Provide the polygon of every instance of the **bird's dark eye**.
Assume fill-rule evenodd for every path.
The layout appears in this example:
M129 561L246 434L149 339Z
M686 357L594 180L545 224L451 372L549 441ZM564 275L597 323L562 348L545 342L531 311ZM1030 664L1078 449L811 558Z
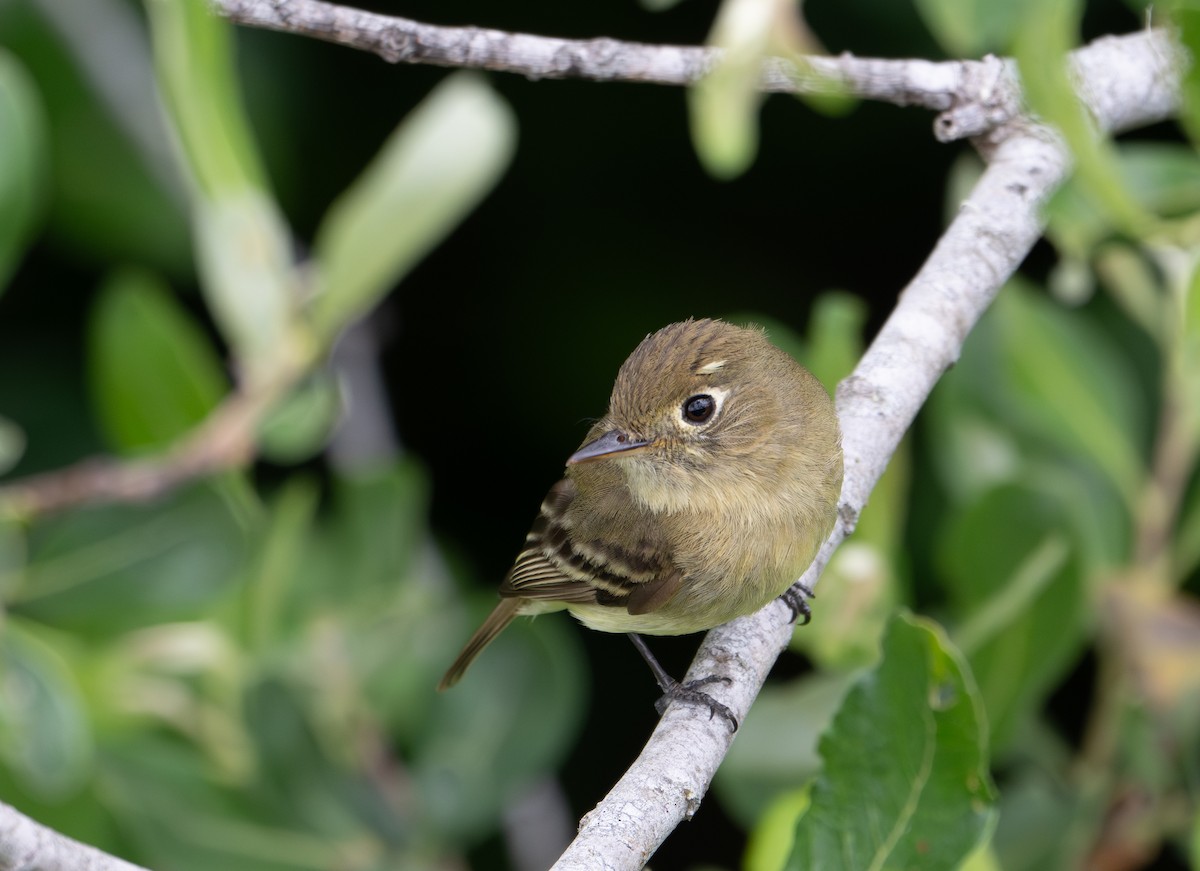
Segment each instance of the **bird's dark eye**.
M690 423L699 424L708 421L712 416L716 408L716 403L713 397L706 394L692 396L685 401L682 408L683 418Z

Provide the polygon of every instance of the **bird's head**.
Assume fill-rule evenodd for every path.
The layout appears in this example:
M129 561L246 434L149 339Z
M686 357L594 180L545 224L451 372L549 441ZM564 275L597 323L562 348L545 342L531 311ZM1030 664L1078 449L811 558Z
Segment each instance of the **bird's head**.
M817 380L785 353L772 345L761 331L707 319L672 324L647 337L622 365L614 386L608 413L594 426L584 444L567 460L570 472L585 487L593 464L619 467L634 498L654 512L700 508L745 494L769 492L773 477L785 474L810 451L826 451L837 444L837 427L828 396Z

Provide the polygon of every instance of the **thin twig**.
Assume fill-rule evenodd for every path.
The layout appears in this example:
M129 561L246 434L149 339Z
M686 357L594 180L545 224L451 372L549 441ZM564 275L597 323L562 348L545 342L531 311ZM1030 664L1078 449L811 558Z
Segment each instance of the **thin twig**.
M439 26L316 0L208 0L218 13L239 24L313 37L373 53L392 63L416 63L514 73L536 79L576 78L683 86L695 84L719 61L720 51L711 47L656 45L603 38L577 40L475 27ZM933 131L941 142L974 137L1004 125L1021 114L1020 90L1013 63L989 57L979 61L944 61L873 59L844 54L834 57L812 56L794 61L771 57L764 63L761 86L764 91L809 94L840 93L867 100L939 111ZM1154 66L1165 74L1142 95L1156 101L1177 82L1181 53L1166 32L1149 31L1108 39L1106 49L1072 57L1073 73L1085 91L1099 64L1120 63L1122 54L1141 62L1151 52L1164 60ZM1142 112L1137 102L1120 97L1106 102L1102 93L1087 101L1136 116ZM1139 123L1132 118L1128 123L1102 124L1105 129L1125 129Z
M75 507L94 504L149 501L190 481L247 464L254 458L258 425L278 395L273 391L233 394L204 421L164 453L132 460L98 457L88 459L67 467L21 479L0 488L0 517L16 518L25 521Z
M582 78L597 81L617 81L677 85L694 84L716 64L720 52L709 47L656 45L605 38L566 39L476 27L439 26L316 0L209 0L219 13L239 24L305 35L377 54L391 63L415 63L510 72L536 79ZM839 58L811 57L806 70L781 59L773 59L764 69L763 88L768 91L816 93L842 88L858 96L906 105L918 105L939 111L950 107L962 76L962 65L955 62L872 60L843 56Z

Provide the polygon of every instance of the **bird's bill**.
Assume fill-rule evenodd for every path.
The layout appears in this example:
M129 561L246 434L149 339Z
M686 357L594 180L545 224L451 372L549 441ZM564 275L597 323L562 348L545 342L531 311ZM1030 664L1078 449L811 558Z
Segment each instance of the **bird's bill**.
M644 440L638 440L619 430L612 430L589 442L581 447L567 459L567 465L571 465L598 459L622 452L633 450L647 446L651 442Z

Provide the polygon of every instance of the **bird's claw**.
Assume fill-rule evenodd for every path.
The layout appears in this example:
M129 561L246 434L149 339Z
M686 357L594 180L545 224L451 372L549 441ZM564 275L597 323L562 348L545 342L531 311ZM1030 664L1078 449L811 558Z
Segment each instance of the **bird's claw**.
M806 585L796 582L781 594L779 598L788 608L792 614L789 622L795 623L802 614L804 619L800 625L807 625L811 620L812 611L808 603L808 599L815 599L815 592Z
M710 720L718 713L730 723L734 732L738 729L738 721L729 707L717 701L699 688L717 682L731 684L732 680L727 677L712 675L684 684L674 681L654 705L660 716L664 713L668 705L674 701L707 707L710 713Z

